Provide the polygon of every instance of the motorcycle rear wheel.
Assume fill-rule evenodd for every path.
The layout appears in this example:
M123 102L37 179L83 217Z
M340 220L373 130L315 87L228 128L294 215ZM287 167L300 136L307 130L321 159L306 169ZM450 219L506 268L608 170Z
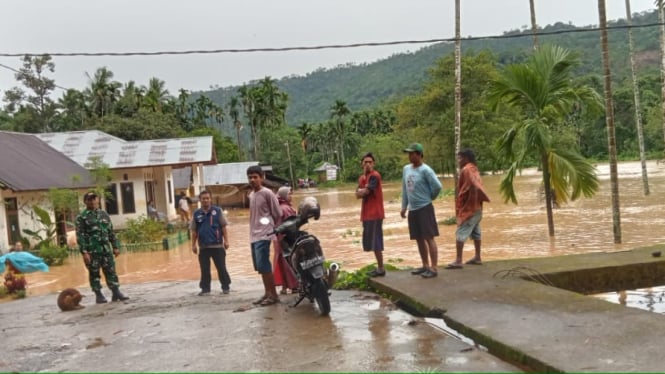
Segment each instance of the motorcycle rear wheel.
M322 316L328 316L331 310L331 306L328 293L328 289L327 285L323 279L317 279L312 285L312 295L316 301L319 311Z

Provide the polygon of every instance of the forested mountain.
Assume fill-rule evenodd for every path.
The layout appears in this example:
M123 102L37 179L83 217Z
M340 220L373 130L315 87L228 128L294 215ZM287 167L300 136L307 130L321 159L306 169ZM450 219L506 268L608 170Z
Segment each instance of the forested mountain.
M319 69L304 76L291 76L277 80L277 86L289 95L288 109L286 115L287 122L292 126L297 126L305 122L314 123L330 119L330 109L336 100L344 100L351 110L358 111L370 109L392 100L396 101L419 90L426 79L428 70L436 60L452 53L454 45L450 43L441 43L422 48L412 53L397 54L383 60L361 65L349 64L329 69ZM555 44L571 50L579 55L582 65L577 69L579 74L600 74L601 56L599 41L599 31L589 31L590 27L579 27L569 24L557 23L540 29L540 44ZM512 30L504 33L503 38L471 40L463 40L462 53L489 50L497 56L500 64L522 62L532 51L532 42L530 30ZM638 67L643 72L659 69L657 13L653 11L634 15L633 26L648 25L634 30ZM609 32L613 79L620 82L630 76L630 69L626 29L617 29ZM210 91L193 93L193 97L203 94L222 107L227 108L230 97L237 94L238 85ZM609 27L625 26L625 20L609 22Z

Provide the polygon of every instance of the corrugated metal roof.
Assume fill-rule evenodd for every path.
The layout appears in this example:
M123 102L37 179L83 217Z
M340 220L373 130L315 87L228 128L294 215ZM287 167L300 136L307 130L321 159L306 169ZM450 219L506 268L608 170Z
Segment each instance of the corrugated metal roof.
M248 184L247 175L247 168L259 164L256 160L249 162L244 162L228 163L206 166L203 167L204 181L205 185L243 184Z
M41 139L55 149L61 152L85 168L93 158L98 157L111 169L172 165L190 165L196 163L215 164L216 160L212 136L183 138L134 141L126 141L97 130L36 134Z
M29 134L0 131L0 182L3 188L8 188L14 191L23 191L46 190L53 188L85 188L94 186L93 179L87 170L63 154L52 148L33 134ZM76 182L71 178L77 178Z

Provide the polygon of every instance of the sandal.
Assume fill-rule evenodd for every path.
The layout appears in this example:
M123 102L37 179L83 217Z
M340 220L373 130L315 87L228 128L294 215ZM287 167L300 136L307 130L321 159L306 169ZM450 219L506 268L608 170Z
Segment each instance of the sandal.
M378 277L387 275L385 270L381 271L377 270L379 269L375 269L368 273L369 277Z
M463 269L463 265L461 264L454 263L450 263L444 268L447 269Z
M287 294L287 290L285 289L281 289L280 292L280 294L285 295Z
M266 298L258 304L261 306L268 306L273 305L280 302L279 299L274 299L270 297L266 297Z
M482 265L482 261L478 259L474 258L471 259L465 262L465 264L472 265Z
M255 305L260 305L263 301L267 299L268 297L267 295L263 295L261 298L251 303Z

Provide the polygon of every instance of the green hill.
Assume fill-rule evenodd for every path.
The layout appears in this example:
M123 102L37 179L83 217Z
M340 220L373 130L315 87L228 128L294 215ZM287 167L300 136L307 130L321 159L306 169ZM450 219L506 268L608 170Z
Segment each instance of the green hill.
M438 59L453 52L454 45L450 43L440 43L417 50L412 53L397 54L379 61L358 65L350 64L328 69L319 69L304 76L293 76L277 80L278 87L288 93L290 98L286 121L293 126L306 122L320 122L329 119L329 109L336 100L344 100L352 111L372 108L418 91L426 78L428 68ZM540 29L539 43L560 45L579 54L583 63L578 70L580 74L600 74L601 56L598 31L589 31L590 27L579 27L569 24L557 23ZM498 56L501 65L521 61L532 50L532 38L529 30L513 30L503 33L502 38L471 40L462 40L462 52L488 49ZM636 43L637 60L642 73L648 70L656 71L659 67L659 35L657 14L655 10L633 16L634 26L649 25L634 29L634 39ZM616 29L609 32L613 80L621 81L630 75L627 29ZM204 94L225 108L230 97L236 93L237 85L194 94ZM626 26L625 20L611 21L608 26L615 27Z

